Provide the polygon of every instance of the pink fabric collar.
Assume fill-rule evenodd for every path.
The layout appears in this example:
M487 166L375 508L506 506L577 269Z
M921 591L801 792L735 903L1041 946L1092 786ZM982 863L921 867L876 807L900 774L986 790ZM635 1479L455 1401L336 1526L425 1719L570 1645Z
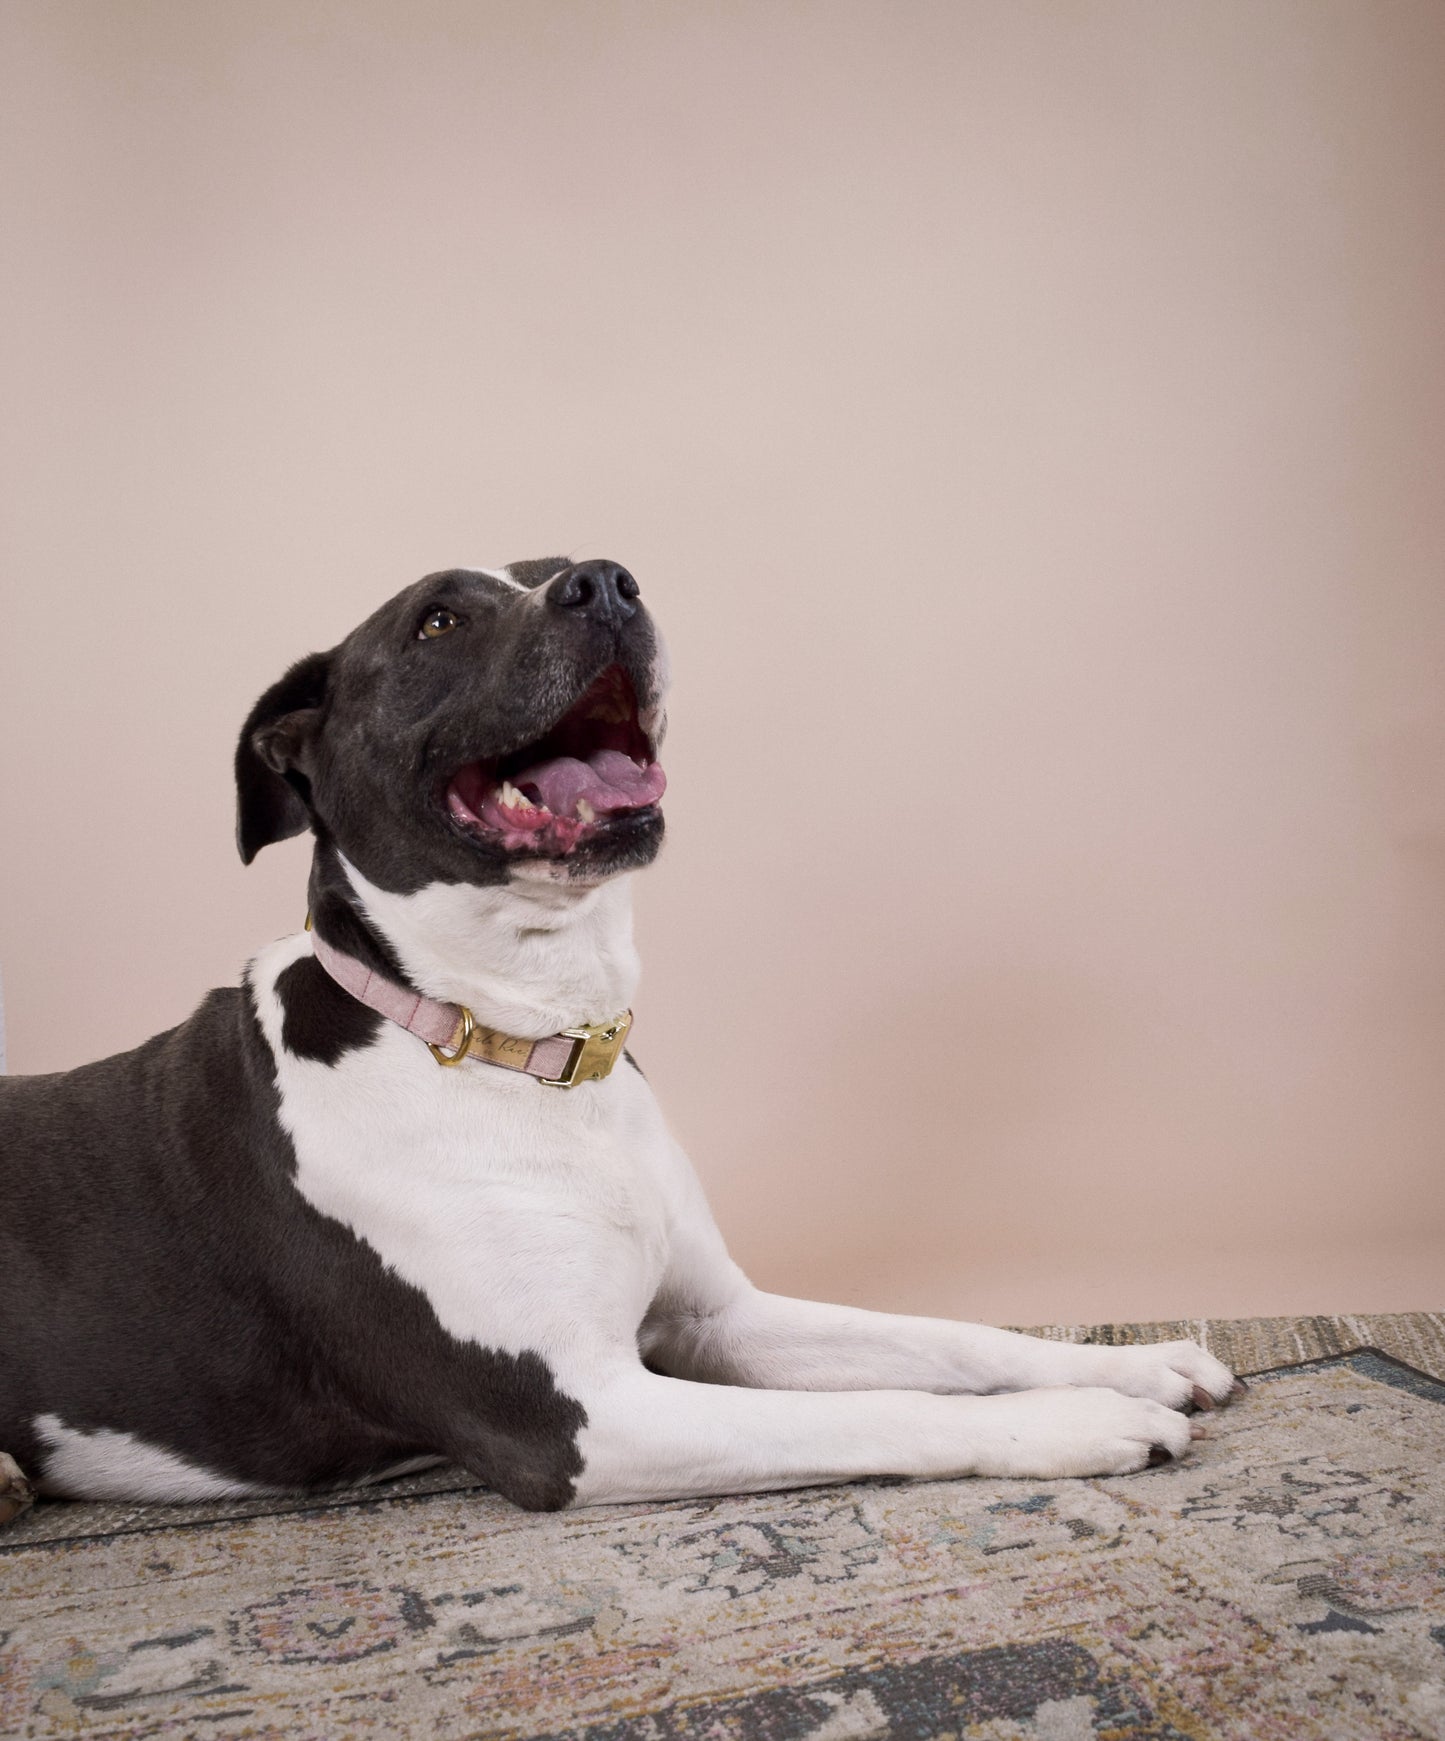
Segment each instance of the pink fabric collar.
M535 1040L508 1035L477 1023L465 1006L434 1000L403 988L328 943L313 931L311 937L315 957L333 981L357 1000L425 1041L439 1064L457 1065L467 1058L531 1075L551 1086L572 1087L581 1082L604 1079L621 1053L632 1019L629 1011L596 1026L567 1030Z

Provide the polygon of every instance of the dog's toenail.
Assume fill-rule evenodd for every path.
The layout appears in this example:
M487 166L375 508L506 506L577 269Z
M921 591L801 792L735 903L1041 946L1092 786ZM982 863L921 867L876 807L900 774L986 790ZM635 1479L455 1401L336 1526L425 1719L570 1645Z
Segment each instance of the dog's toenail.
M1192 1388L1193 1401L1199 1409L1207 1411L1212 1410L1216 1407L1214 1400L1202 1386L1196 1385Z
M1190 1435L1191 1439L1203 1439L1208 1437L1208 1430L1203 1424L1196 1421L1191 1421L1190 1426Z
M1157 1466L1175 1461L1172 1454L1164 1445L1156 1444L1151 1446L1149 1453L1148 1462L1150 1466Z
M1231 1398L1237 1398L1248 1394L1250 1387L1246 1384L1244 1380L1236 1378L1229 1394Z

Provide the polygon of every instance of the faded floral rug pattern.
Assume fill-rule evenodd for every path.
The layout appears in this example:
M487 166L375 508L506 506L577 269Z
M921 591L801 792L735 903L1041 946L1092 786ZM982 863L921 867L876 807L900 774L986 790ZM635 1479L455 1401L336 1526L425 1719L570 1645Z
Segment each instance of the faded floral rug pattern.
M1445 1315L1112 1328L1090 1333L1098 1340L1141 1340L1193 1330L1247 1371L1249 1348L1295 1361L1260 1375L1243 1403L1217 1414L1191 1460L1131 1477L1083 1481L878 1484L531 1517L479 1490L456 1470L317 1501L198 1507L43 1506L0 1536L0 1735L11 1737L509 1737L588 1741L846 1741L976 1736L981 1741L1272 1741L1440 1741L1445 1715ZM1403 1354L1334 1351L1370 1338Z

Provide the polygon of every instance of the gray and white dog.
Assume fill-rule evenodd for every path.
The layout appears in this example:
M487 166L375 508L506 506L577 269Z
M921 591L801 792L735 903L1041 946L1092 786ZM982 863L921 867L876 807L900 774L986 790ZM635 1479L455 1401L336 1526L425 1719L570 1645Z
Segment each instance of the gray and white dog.
M757 1291L729 1257L698 1183L623 1045L637 973L629 885L660 845L665 654L631 574L612 562L554 560L432 574L398 594L329 652L302 659L262 696L243 727L236 758L240 855L309 829L316 839L309 891L314 926L259 951L239 987L212 991L185 1023L129 1052L58 1075L0 1080L0 1473L0 1513L20 1510L30 1490L80 1498L173 1501L286 1492L367 1479L447 1458L525 1508L728 1493L881 1475L1053 1477L1124 1473L1185 1452L1198 1428L1179 1410L1224 1401L1238 1388L1227 1369L1192 1341L1120 1348L1070 1346L978 1326L793 1300Z

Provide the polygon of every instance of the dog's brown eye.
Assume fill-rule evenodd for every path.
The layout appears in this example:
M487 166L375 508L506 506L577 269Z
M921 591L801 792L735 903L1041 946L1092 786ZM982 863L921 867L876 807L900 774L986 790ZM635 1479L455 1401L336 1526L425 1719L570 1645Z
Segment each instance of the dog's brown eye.
M417 638L437 638L450 632L460 625L460 620L450 609L438 608L430 612L421 624Z

